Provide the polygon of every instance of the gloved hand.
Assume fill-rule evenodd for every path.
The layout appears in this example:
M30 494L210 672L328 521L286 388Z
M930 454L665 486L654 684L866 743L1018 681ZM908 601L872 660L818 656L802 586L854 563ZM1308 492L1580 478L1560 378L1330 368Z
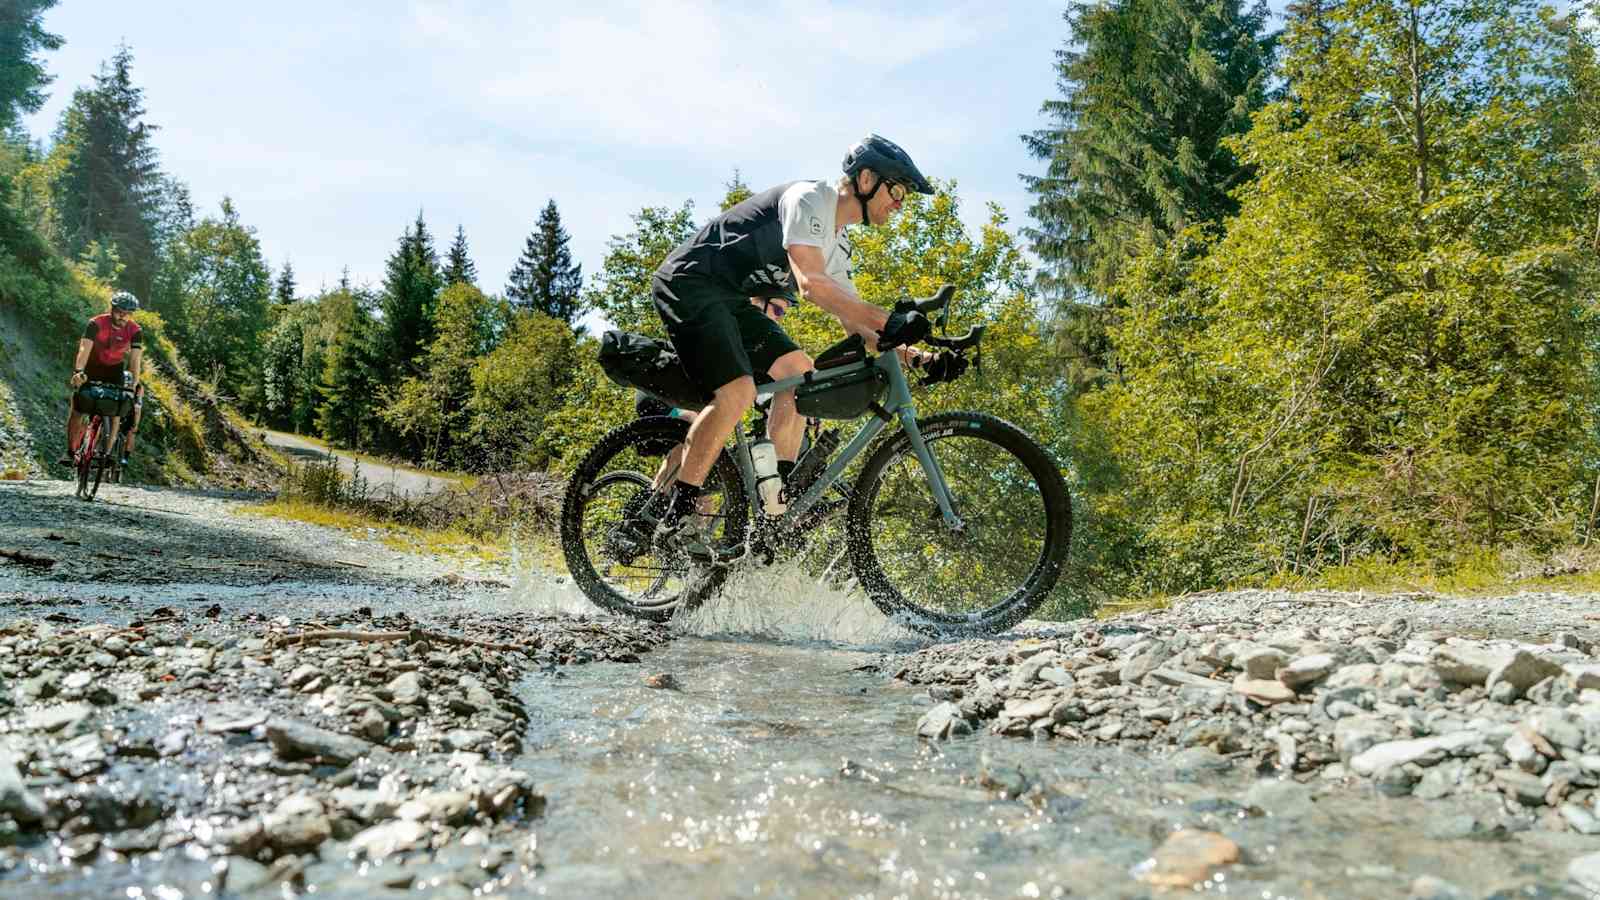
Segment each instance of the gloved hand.
M963 355L952 351L946 351L936 354L923 365L922 370L924 374L921 384L925 386L943 382L954 381L965 372L969 364Z
M901 346L911 346L923 340L931 334L932 325L922 313L914 311L906 312L896 311L890 315L884 328L878 334L878 347L880 351Z

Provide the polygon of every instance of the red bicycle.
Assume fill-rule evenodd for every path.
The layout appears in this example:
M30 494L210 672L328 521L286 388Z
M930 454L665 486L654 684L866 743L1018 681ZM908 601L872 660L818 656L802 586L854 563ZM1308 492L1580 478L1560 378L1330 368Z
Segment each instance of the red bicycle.
M89 421L77 445L72 448L72 457L78 477L77 498L86 501L93 500L102 481L120 482L121 468L120 456L115 452L122 419L133 413L134 393L122 386L99 382L87 382L77 394L75 409L89 416Z

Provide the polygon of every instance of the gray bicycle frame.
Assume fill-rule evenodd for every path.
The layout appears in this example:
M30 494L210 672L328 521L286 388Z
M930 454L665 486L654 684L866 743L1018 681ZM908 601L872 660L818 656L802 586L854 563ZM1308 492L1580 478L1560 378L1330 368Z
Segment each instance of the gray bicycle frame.
M879 353L875 359L809 372L803 375L757 386L758 397L772 396L806 383L823 385L875 365L886 374L888 385L886 401L882 408L892 418L898 418L927 479L944 522L952 531L961 529L962 521L955 511L942 469L929 451L916 421L916 412L907 381L897 352L890 350ZM853 438L802 496L790 504L784 513L770 520L785 529L819 501L854 459L868 447L890 422L873 412ZM735 430L736 453L734 457L740 471L748 503L755 509L762 508L750 451L750 443L742 427Z

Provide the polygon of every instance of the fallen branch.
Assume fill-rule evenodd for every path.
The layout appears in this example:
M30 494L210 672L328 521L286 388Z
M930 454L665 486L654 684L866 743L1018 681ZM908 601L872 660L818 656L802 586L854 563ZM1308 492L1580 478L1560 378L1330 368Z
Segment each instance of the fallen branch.
M0 558L5 558L15 563L31 567L46 568L52 567L56 564L57 560L53 558L37 555L18 550L0 549Z
M468 646L504 652L526 652L537 647L536 643L506 644L460 637L421 629L411 629L405 631L369 632L330 630L275 634L268 638L268 645L273 647L288 645L295 646L314 643L345 640L359 642L410 642L427 641L460 646Z

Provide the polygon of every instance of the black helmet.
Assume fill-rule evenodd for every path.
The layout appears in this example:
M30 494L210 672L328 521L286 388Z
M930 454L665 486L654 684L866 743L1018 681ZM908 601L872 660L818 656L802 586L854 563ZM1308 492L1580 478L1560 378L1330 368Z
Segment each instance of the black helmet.
M849 150L842 164L843 172L852 178L865 167L871 169L884 179L901 183L918 193L929 194L934 192L931 183L922 174L907 153L895 143L875 134L870 134Z
M140 309L140 304L137 298L129 292L125 291L119 291L112 296L111 305L113 309L123 310L130 312L136 311Z

